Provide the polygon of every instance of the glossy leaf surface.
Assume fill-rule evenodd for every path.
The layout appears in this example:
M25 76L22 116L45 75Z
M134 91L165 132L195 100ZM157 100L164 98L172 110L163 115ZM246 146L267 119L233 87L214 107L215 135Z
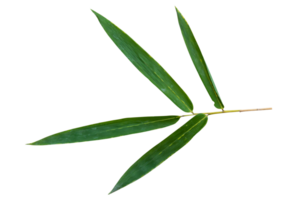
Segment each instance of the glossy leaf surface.
M94 11L93 12L108 35L113 41L117 46L132 63L141 73L145 76L158 88L177 106L182 110L186 112L190 112L194 109L191 101L186 94L180 87L164 69L143 49L132 39L125 33L111 22L98 13Z
M169 136L160 143L154 147L145 154L128 169L118 182L110 193L112 193L124 187L140 178L151 171L176 152L189 142L205 125L208 119L207 115L203 114L198 114L181 127L176 131Z
M214 106L219 109L223 109L224 107L216 87L209 70L204 59L200 49L192 32L187 22L179 11L180 10L176 9L179 23L182 34L189 53L199 75L203 83L213 102L214 102Z
M159 116L155 117L147 117L127 118L116 120L99 123L86 126L65 131L49 136L37 141L29 144L32 145L42 145L59 144L79 142L98 140L116 137L137 133L148 131L165 127L175 124L180 118L180 116Z

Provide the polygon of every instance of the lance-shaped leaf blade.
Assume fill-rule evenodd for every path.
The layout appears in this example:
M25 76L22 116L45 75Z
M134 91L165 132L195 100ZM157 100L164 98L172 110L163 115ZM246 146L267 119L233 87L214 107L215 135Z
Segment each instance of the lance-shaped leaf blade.
M193 105L191 101L184 91L181 88L163 68L143 49L131 38L124 32L104 17L96 12L92 10L98 19L100 23L108 35L117 46L132 63L141 73L145 76L158 88L177 106L182 110L186 112L192 112L193 108Z
M203 114L198 114L177 130L146 153L129 168L120 179L110 193L112 193L120 189L137 180L155 168L188 143L206 124L208 119L207 115Z
M198 73L209 95L214 103L214 106L219 109L223 109L224 107L218 92L209 70L204 59L200 49L192 32L187 22L177 8L176 8L179 24L183 37L189 53Z
M158 116L154 117L145 117L127 118L116 120L99 123L81 127L65 131L51 135L35 142L28 144L31 145L44 145L59 144L80 142L105 139L122 136L137 133L148 131L165 127L175 124L180 118L180 116Z

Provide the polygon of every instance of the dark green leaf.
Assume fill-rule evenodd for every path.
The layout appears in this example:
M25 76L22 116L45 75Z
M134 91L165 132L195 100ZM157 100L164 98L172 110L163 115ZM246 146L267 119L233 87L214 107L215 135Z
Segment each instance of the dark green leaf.
M74 144L90 142L101 141L118 138L155 131L167 128L175 125L181 121L182 117L178 115L155 115L151 116L145 116L125 117L103 121L86 125L79 126L74 128L67 129L45 136L30 143L24 143L23 146L48 146L59 145Z
M121 54L130 64L133 68L140 72L143 77L153 86L168 100L178 109L185 113L195 112L195 106L193 100L190 96L167 69L149 52L127 32L118 25L113 21L107 17L92 8L89 8L89 11L93 14L97 21L99 25L106 35L106 36ZM156 44L157 49L158 44Z
M166 136L147 150L134 161L126 168L110 190L108 192L106 195L108 196L121 190L129 186L147 176L183 149L193 141L196 136L204 130L207 126L210 120L210 116L200 113L190 118L183 124L171 133Z
M209 99L212 103L213 108L220 110L226 109L226 105L224 102L218 86L215 80L212 72L207 62L201 46L198 41L195 33L189 21L177 5L173 4L174 11L176 22L179 32L181 38L191 63L193 67L196 74L200 80L203 88ZM201 31L205 31L203 28Z

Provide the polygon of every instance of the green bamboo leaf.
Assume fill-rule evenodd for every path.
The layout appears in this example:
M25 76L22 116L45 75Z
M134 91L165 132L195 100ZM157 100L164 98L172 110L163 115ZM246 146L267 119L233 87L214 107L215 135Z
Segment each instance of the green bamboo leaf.
M128 169L120 179L110 193L112 193L120 189L137 180L155 168L189 142L206 124L208 119L207 115L203 114L198 114L177 130L165 139L150 150L145 154Z
M209 70L204 59L200 49L192 32L187 22L177 8L176 9L179 23L182 34L189 53L199 75L209 95L214 103L214 106L219 109L223 109L224 107L216 87Z
M180 118L180 116L158 116L154 117L145 117L127 118L116 120L99 123L86 126L65 131L49 136L35 142L28 144L31 145L44 145L59 144L80 142L105 139L122 136L137 133L148 131L165 127L175 124Z
M92 10L98 19L100 23L108 35L113 41L117 46L132 63L141 73L145 76L158 88L177 106L182 110L186 112L192 112L193 108L192 102L186 94L181 88L163 68L143 49L132 39L124 32L108 20L101 15L96 12Z

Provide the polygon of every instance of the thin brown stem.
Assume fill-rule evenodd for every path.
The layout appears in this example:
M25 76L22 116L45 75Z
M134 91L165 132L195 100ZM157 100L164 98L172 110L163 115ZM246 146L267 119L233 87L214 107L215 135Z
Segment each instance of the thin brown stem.
M208 115L208 116L215 115L231 113L239 113L248 112L263 111L274 110L274 107L260 107L258 108L253 108L237 109L229 109L218 111L201 112L197 112L190 114L181 114L181 117L189 117L199 114L197 113L202 113Z

